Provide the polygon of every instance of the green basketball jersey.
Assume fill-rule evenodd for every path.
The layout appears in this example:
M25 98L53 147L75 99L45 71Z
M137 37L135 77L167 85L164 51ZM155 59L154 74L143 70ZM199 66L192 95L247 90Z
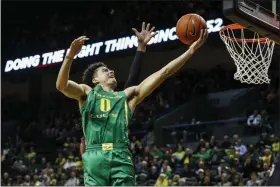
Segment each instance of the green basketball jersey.
M123 91L119 92L105 92L101 86L97 85L88 95L86 100L80 110L82 117L82 123L83 131L85 138L86 145L98 144L107 143L129 143L128 134L128 125L130 120L132 116L130 109L127 103L127 97Z

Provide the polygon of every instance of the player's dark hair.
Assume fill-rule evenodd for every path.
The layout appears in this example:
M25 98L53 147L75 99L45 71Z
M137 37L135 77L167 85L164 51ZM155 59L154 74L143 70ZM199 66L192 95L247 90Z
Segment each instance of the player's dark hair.
M93 64L92 64L88 66L88 68L84 71L82 79L83 82L89 86L93 86L93 87L95 86L92 81L93 77L93 75L96 69L100 67L107 67L104 63L100 62L98 62Z

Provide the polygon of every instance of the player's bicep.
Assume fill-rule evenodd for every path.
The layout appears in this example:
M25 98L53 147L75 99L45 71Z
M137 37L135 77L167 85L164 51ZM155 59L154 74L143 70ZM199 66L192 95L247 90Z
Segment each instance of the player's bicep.
M84 85L76 83L76 82L69 80L67 84L66 88L65 88L62 90L60 90L63 94L70 98L76 99L79 100L82 96L86 95L85 89L86 89Z

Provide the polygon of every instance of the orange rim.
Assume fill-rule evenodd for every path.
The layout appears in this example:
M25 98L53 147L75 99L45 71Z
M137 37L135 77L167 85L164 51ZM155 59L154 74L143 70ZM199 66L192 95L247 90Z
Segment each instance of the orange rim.
M226 37L231 40L233 41L242 42L244 41L248 43L258 42L263 43L271 42L273 41L268 38L264 38L266 37L255 39L247 39L235 38L227 36L224 33L224 31L228 29L234 30L238 30L245 29L247 28L239 24L231 24L226 26L225 26L219 31L222 36Z

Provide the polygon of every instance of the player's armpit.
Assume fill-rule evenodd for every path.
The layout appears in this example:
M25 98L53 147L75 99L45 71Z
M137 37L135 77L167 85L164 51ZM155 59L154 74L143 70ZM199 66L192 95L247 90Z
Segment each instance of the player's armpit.
M154 73L147 78L140 84L137 86L131 87L126 89L125 92L127 96L129 101L129 105L132 111L133 110L134 110L136 106L137 105L142 102L145 98L146 97L153 92L153 90L157 88L162 82L168 78L167 72L164 71L167 69L163 68L162 69Z

